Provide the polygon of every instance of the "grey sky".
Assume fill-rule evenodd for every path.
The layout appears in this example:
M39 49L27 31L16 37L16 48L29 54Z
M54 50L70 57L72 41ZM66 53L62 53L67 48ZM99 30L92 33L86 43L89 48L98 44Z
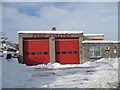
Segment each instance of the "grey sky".
M22 2L17 3L11 2L13 3L7 2L2 4L2 16L3 14L2 21L2 28L5 32L6 30L7 35L11 41L12 40L18 43L17 32L17 31L22 30L29 30L33 31L40 30L51 30L52 25L57 27L57 30L63 30L61 31L68 30L80 30L87 34L105 34L105 39L110 40L117 40L118 38L118 3L116 2L75 2L77 3L71 2L54 2L50 3L46 2L47 3L41 2L36 2L38 3L32 2L31 3L27 2L28 3Z

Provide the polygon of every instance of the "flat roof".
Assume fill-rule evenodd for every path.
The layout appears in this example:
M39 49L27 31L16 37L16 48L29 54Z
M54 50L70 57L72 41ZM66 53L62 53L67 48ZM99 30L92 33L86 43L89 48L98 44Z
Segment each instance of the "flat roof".
M85 36L104 36L104 34L82 34Z
M73 33L71 34L75 33L76 34L83 33L83 31L18 31L18 33L49 33L47 34L52 33L56 33L54 34L63 33Z
M114 41L102 40L98 41L100 40L87 41L88 40L81 42L83 43L120 43L120 41Z

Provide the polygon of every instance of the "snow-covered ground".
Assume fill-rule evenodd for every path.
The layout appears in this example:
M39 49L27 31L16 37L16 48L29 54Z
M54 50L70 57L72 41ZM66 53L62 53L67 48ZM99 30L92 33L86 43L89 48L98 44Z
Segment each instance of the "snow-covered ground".
M114 58L105 59L103 58L93 62L88 61L83 64L66 65L62 65L58 63L50 64L52 63L47 64L47 65L29 66L29 67L23 64L19 64L17 61L17 59L13 59L10 61L4 60L0 60L0 64L2 62L2 83L2 87L5 88L116 88L118 85L118 58Z
M0 57L0 90L2 87L2 57ZM0 56L2 56L2 52L0 52Z

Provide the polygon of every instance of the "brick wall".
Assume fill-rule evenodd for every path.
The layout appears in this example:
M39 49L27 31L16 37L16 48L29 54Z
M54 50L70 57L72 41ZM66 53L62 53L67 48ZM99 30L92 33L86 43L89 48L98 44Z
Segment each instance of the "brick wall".
M90 60L94 60L102 58L113 58L120 57L120 52L119 47L120 49L120 43L82 43L81 49L82 48L81 52L81 56L82 62L83 63L86 61ZM100 47L101 49L101 55L102 57L95 58L91 58L90 55L90 47ZM116 52L115 54L115 50L116 48Z

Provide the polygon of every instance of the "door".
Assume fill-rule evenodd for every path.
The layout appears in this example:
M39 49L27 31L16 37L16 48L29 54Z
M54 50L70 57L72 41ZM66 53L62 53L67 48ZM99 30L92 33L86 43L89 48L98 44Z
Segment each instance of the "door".
M26 39L23 41L23 45L24 51L23 49L24 63L27 65L34 65L41 64L45 64L49 63L50 59L49 61L49 40L47 39Z
M80 63L79 56L80 55L79 48L79 39L56 39L55 45L56 55L56 61L62 64L79 64Z

